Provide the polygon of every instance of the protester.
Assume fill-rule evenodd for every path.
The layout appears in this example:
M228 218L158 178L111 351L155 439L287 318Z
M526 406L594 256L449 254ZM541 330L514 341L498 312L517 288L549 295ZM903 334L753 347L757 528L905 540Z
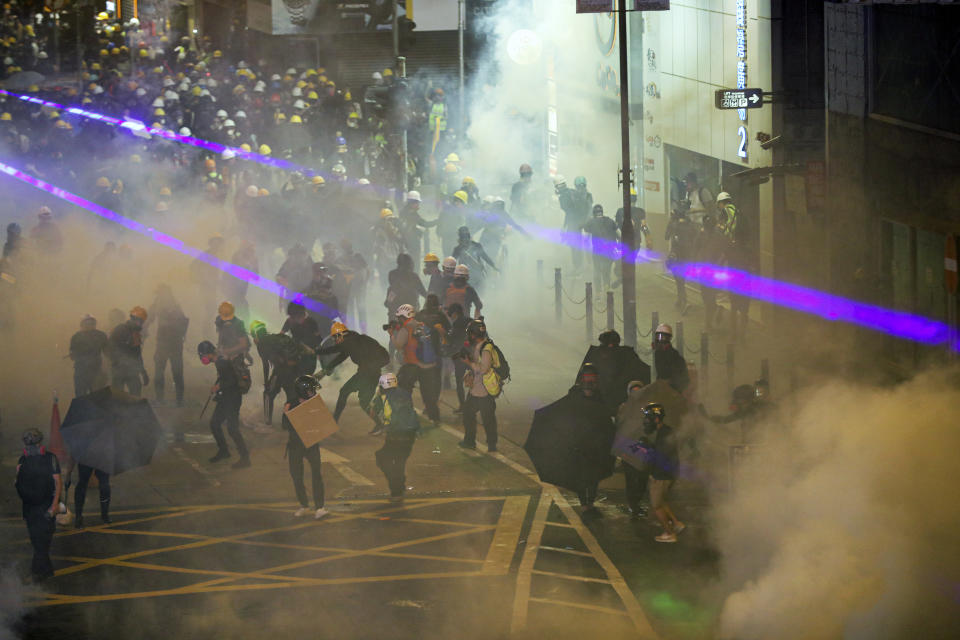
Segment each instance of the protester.
M666 416L662 405L651 403L644 407L644 432L653 439L653 450L651 454L649 487L651 507L664 531L654 538L658 542L673 543L677 541L676 535L680 533L687 527L677 519L667 501L668 492L676 480L679 466L679 455L677 442L673 429L664 422Z
M500 366L499 356L488 338L486 326L482 320L473 320L467 328L467 345L457 357L467 366L463 385L467 389L462 409L462 422L465 436L458 446L469 449L476 449L477 415L479 413L486 436L487 448L489 452L497 452L498 430L495 398L501 391L501 381L496 372L495 368Z
M239 415L244 391L242 387L243 381L237 370L236 359L231 360L219 354L217 349L210 341L203 341L198 346L197 350L200 361L203 365L215 364L217 379L211 390L211 399L216 403L210 422L210 428L218 448L214 456L209 459L212 464L231 457L223 430L223 424L227 423L227 430L234 442L240 457L238 461L232 465L234 469L246 468L251 466L249 453L244 439L239 427Z
M314 519L321 519L329 513L324 507L324 486L321 468L321 456L318 442L307 448L285 414L316 395L319 385L317 379L308 375L303 375L296 378L295 385L297 395L285 405L285 413L282 419L283 428L288 432L287 452L289 464L289 470L300 507L293 513L294 517L304 517L311 512L303 479L304 462L305 457L310 464L314 507L313 513Z
M22 502L22 516L25 521L33 550L31 572L34 582L41 582L55 574L50 556L50 549L56 526L55 515L59 504L62 487L59 464L55 455L47 451L41 445L44 435L37 429L29 429L22 434L23 454L17 462L16 488Z
M386 477L392 501L402 500L406 489L405 463L410 454L420 426L409 390L399 387L396 375L387 372L380 377L377 395L371 410L374 419L386 432L384 445L375 453L377 465Z
M70 343L70 357L74 364L74 376L75 396L81 396L89 393L105 384L105 377L102 370L102 358L108 348L108 338L106 334L96 328L96 318L88 314L81 319L80 330L72 336Z
M332 327L331 334L334 338L335 345L319 349L318 356L334 356L323 368L323 376L329 375L343 362L349 357L358 368L356 373L341 387L333 415L338 423L349 397L353 392L357 392L361 408L366 412L375 393L382 368L389 364L390 358L386 349L371 337L348 329L343 323L337 322Z

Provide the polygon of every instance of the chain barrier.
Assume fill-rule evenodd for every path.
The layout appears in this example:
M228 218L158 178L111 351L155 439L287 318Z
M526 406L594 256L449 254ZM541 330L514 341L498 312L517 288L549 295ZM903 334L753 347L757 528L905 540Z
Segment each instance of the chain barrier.
M708 350L708 354L712 361L714 361L720 365L725 365L727 362L726 357L722 358L718 357L714 352Z
M575 305L583 304L586 300L586 296L578 301L578 300L573 299L563 286L561 284L561 290L570 302Z
M594 309L594 313L597 314L601 315L605 315L607 311L607 310L606 306L601 309L597 309L595 305Z
M622 324L624 323L624 320L616 310L614 310L614 314L617 320Z
M639 332L639 329L638 332L639 336L645 338L649 336L650 336L653 331L653 330L652 326L651 329L644 333Z
M565 315L570 319L574 321L582 321L586 319L586 313L583 315L579 317L575 317L571 315L567 312L566 308L564 306L563 311L564 315Z
M699 347L695 348L685 343L684 346L684 350L692 354L699 354L701 351Z

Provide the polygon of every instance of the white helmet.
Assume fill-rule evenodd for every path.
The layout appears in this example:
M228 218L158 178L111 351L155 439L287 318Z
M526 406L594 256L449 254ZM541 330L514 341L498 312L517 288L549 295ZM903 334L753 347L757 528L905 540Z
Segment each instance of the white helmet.
M422 202L421 195L418 191L412 190L407 193L407 200L409 201Z
M216 117L222 119L226 119L228 118L228 114L225 110L221 109L216 112Z
M179 100L179 96L174 90L169 90L164 93L164 99L172 101Z
M396 312L396 316L400 317L409 318L413 318L415 314L415 311L412 305L408 304L404 304L397 308Z
M376 71L372 73L372 79L375 81L379 81L383 80L382 75L379 71Z
M168 77L164 79L163 83L162 83L164 88L174 86L175 83L173 79Z
M222 153L221 157L225 160L229 160L235 158L236 154L235 153L232 149L227 149L222 152Z
M208 87L213 88L217 88L218 84L216 80L212 78L211 77L208 81Z
M287 69L286 74L289 75L293 76L296 75L296 71L295 68L291 67Z
M302 110L306 108L306 104L305 103L302 99L299 99L294 102L293 106L295 109Z
M361 178L357 181L358 185L364 186L369 185L370 185L370 180L365 178Z
M236 126L235 122L231 119L228 118L222 125L226 128L235 128Z
M162 98L158 97L153 101L151 106L155 108L160 108L164 107L164 103Z
M443 259L442 266L445 271L454 271L457 266L457 259L451 256Z
M234 117L238 119L243 119L247 118L247 114L242 110L238 110L235 115Z
M246 188L245 193L248 197L252 198L256 198L259 194L259 188L255 185L251 185Z
M673 331L669 324L661 323L656 328L654 332L655 336L658 341L668 342L671 341L673 335ZM665 340L661 339L661 336L666 336Z
M279 81L281 80L281 76L278 74L273 74L271 77L271 81Z
M485 204L490 205L488 204L493 204L496 200L495 196L491 195L488 195L483 197L482 202Z
M457 276L469 277L469 267L464 264L458 264L454 270L454 275Z
M188 127L184 126L179 130L179 134L183 136L189 136L191 135L191 131Z
M717 202L727 201L731 201L733 199L732 198L729 193L723 191L718 194L717 198Z
M396 375L392 373L385 373L380 376L379 381L379 386L384 390L398 387L398 383Z
M146 95L146 91L144 88L140 87L135 92L137 97L142 97Z
M562 175L558 174L554 179L554 186L557 187L561 186L561 185L565 186L566 184L566 180Z
M302 89L299 87L294 87L292 91L292 96L295 97L300 97L304 94L302 94Z
M239 69L246 69L247 67L247 63L242 60L238 62L237 67Z

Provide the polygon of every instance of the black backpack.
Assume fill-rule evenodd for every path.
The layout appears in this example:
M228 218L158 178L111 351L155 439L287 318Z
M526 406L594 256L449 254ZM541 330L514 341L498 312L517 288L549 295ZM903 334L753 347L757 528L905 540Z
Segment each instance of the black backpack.
M501 386L510 380L510 366L502 351L493 341L488 339L486 343L490 345L494 350L500 365L492 368L500 380Z
M230 363L237 380L237 384L238 388L242 394L246 394L252 387L252 382L250 370L245 360L245 356L242 354L228 360Z
M42 455L33 455L25 456L18 472L15 485L18 493L24 504L28 506L42 506L51 504L56 487L53 474L57 471L54 454L47 453Z

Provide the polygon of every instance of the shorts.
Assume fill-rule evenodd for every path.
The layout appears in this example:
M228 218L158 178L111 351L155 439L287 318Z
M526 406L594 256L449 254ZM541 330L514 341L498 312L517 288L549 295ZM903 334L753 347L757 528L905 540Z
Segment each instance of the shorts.
M650 507L655 510L662 507L665 503L667 493L673 484L674 480L661 480L651 477L649 483Z

